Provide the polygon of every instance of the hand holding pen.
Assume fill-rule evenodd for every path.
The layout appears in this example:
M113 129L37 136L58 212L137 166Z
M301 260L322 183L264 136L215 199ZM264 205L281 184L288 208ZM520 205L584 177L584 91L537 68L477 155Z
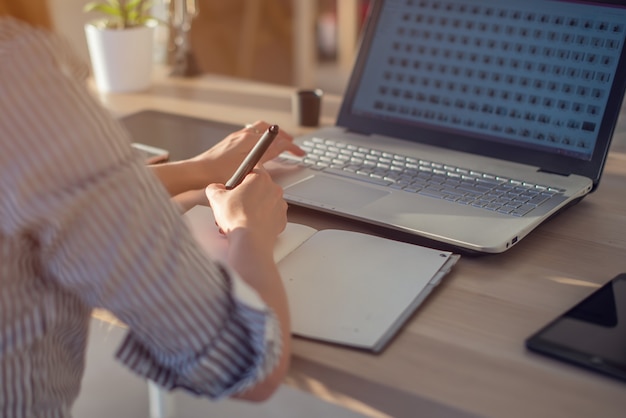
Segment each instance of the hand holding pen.
M264 133L256 144L248 154L230 179L226 182L225 186L228 191L240 184L244 177L252 171L252 170L261 159L265 152L279 133L279 127L276 125L271 125Z
M271 125L261 137L245 158L233 175L226 183L224 189L231 190L238 186L260 161L269 146L279 133L279 129L277 125ZM263 216L260 203L263 201L270 202L270 206L276 210L276 205L280 205L281 210L276 213L286 213L286 203L282 198L282 192L269 193L263 188L252 187L247 189L243 195L245 199L256 203L252 216L256 218L269 219L267 213ZM269 181L272 186L281 190L281 187L272 182L268 173L262 170L261 172L262 176L255 180ZM209 185L207 189L207 195L210 203L212 199L212 194L216 192L215 185ZM219 224L216 216L216 224L221 234L225 233ZM281 222L286 222L283 218ZM284 228L283 223L280 228Z

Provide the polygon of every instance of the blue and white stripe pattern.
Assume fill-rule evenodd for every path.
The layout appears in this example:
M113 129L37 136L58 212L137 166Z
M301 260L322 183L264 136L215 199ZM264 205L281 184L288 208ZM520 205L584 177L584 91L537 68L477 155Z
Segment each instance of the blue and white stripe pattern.
M9 18L0 19L0 417L68 417L80 387L90 314L95 307L109 310L129 327L129 333L116 356L134 371L168 388L183 388L215 399L245 390L271 372L280 357L280 330L273 314L235 273L219 263L211 260L200 249L162 185L130 147L128 134L90 94L83 84L88 70L62 41L52 35Z

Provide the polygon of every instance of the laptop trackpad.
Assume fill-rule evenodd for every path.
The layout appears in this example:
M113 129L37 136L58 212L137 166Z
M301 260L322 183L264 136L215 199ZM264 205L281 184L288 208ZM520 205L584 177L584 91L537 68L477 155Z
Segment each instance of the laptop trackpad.
M288 187L285 190L285 195L290 196L303 203L317 203L329 208L358 209L389 194L390 193L375 189L371 189L338 179L319 176L314 176Z

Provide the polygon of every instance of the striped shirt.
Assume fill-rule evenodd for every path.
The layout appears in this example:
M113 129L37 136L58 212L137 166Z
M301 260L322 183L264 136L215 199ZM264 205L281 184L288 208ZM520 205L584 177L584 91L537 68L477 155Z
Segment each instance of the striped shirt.
M176 206L170 200L166 190L132 150L127 132L96 101L84 86L87 68L60 38L7 17L0 20L0 417L68 417L79 390L84 369L86 340L92 309L107 309L128 325L128 333L117 353L118 359L142 377L150 378L167 389L182 388L214 399L241 392L267 375L278 362L281 350L279 328L274 315L251 288L228 267L208 258L194 241Z

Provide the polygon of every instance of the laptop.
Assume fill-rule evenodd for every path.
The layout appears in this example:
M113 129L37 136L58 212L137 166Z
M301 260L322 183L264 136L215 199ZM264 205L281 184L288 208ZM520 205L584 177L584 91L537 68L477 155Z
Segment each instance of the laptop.
M284 187L287 202L420 236L467 252L500 253L510 249L545 220L597 189L626 88L626 1L519 0L388 0L372 2L360 46L335 126L318 129L295 140L309 152L304 160L283 155L272 169L275 179Z

